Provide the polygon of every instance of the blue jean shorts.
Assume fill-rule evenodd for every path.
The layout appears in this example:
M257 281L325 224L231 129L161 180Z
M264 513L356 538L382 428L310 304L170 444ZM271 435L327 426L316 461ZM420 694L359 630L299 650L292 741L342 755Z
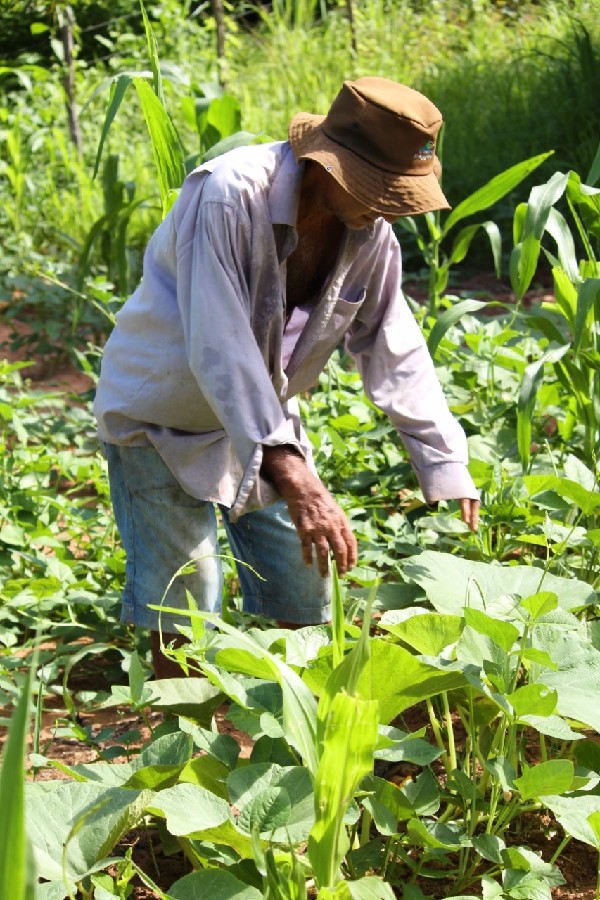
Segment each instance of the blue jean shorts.
M245 612L300 625L327 622L330 618L330 579L321 577L316 566L307 566L303 560L300 541L283 501L245 515L233 523L229 521L227 509L220 507L230 549L220 547L217 538L217 519L214 503L196 499L184 491L153 447L122 447L112 444L102 444L108 463L111 496L116 522L127 557L121 620L126 623L167 633L177 633L177 625L189 625L190 617L151 610L149 605L164 605L185 611L189 609L187 590L191 594L198 609L220 613L224 581L220 555L229 553L244 564L237 565ZM191 571L174 578L174 575L192 560Z

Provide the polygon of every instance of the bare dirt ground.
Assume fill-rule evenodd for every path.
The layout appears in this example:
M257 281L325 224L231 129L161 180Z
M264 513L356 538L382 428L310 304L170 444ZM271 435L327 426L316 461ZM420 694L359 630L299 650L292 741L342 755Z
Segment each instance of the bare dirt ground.
M183 853L164 854L157 831L151 828L132 831L115 850L115 855L123 855L130 847L135 861L164 892L173 882L190 871L190 865ZM588 846L573 839L557 860L567 885L552 890L553 900L595 900L599 856ZM23 373L38 389L67 392L75 397L91 389L91 380L71 364L62 353L36 361ZM97 760L97 753L77 740L56 737L55 723L65 715L65 709L46 705L40 742L47 757L71 765ZM107 726L115 729L111 741L118 742L119 735L135 728L141 732L140 744L149 737L150 732L144 720L127 709L114 708L80 713L80 724L89 725L94 733ZM468 279L448 289L449 293L481 299L492 298L512 304L515 299L507 282L500 283L492 276L485 274ZM549 817L546 821L537 819L529 824L527 833L521 835L523 843L540 853L545 860L550 860L562 837L561 829L554 827ZM217 713L215 718L220 731L232 734L240 744L242 756L249 757L253 744L248 736L236 730L226 718L227 710L225 705ZM0 322L0 357L12 361L25 358L22 352L9 350L8 343L16 325ZM448 886L429 880L421 885L425 894L435 900L448 897ZM131 900L150 900L159 896L136 877ZM542 283L525 297L528 304L553 299L550 288ZM407 293L416 300L424 300L427 293L422 282L410 281L405 284ZM416 709L404 716L416 728L423 724L421 711ZM66 777L56 770L49 770L37 776L44 778ZM161 714L151 714L150 725L158 724ZM86 673L82 670L79 691L85 685ZM4 739L4 729L0 728L0 749ZM17 328L27 331L27 324L17 324ZM10 715L10 710L0 710L0 716ZM97 671L94 675L97 690Z

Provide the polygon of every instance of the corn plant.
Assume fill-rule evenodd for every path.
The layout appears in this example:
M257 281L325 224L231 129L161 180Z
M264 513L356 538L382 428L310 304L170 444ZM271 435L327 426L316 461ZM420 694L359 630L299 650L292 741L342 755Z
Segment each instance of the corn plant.
M541 314L525 314L526 323L540 330L549 342L549 349L528 367L519 395L518 408L519 453L524 470L528 468L530 457L531 420L537 392L543 379L545 363L550 364L570 399L570 434L579 426L583 429L584 461L594 460L600 441L600 342L597 323L600 316L600 261L594 244L600 233L600 190L593 187L600 174L600 147L585 185L577 173L555 173L546 184L534 187L527 202L516 209L514 221L514 246L510 263L511 281L517 297L520 301L533 279L542 250L551 264L554 284L555 302L542 304ZM556 205L564 194L585 256L578 261L575 240L566 220ZM553 254L542 245L546 232L555 240L556 250Z
M429 270L428 293L428 310L430 315L436 316L441 297L447 286L451 267L464 259L477 232L482 229L489 237L496 273L499 278L502 252L500 231L493 220L465 226L455 236L448 256L443 256L442 243L459 222L488 208L500 200L516 187L550 156L549 151L523 161L502 172L461 202L447 216L440 211L426 213L423 217L426 227L426 233L424 237L414 217L401 217L396 224L414 236Z

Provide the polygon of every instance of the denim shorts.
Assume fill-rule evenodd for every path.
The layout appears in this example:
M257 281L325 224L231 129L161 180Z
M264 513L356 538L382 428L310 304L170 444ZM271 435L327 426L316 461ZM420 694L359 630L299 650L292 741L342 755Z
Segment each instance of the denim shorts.
M330 579L321 577L316 566L307 566L303 561L300 541L283 501L242 516L235 524L229 521L227 509L220 507L230 549L220 547L217 538L217 519L214 503L196 499L184 491L153 447L122 447L112 444L102 444L108 463L111 496L116 522L127 557L121 621L164 633L177 633L177 625L190 625L189 617L149 610L149 605L164 605L188 611L188 590L198 609L220 613L224 581L220 554L228 554L248 565L237 565L245 612L300 625L327 622L330 618ZM190 560L194 561L190 572L174 577Z

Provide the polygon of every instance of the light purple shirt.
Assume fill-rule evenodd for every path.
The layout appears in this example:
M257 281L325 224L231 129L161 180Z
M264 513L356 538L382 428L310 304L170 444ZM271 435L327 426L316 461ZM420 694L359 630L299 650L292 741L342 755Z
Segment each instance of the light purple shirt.
M118 314L115 327L105 347L95 406L101 440L126 445L153 444L184 489L196 498L218 502L230 508L232 519L276 499L274 488L260 476L263 446L294 444L312 465L310 444L300 421L295 395L312 387L336 346L343 342L356 362L366 394L389 417L402 437L427 502L479 496L467 469L467 447L464 433L449 411L426 346L401 290L401 251L393 231L382 218L364 230L346 230L335 266L299 334L285 338L286 259L297 245L296 221L303 167L297 164L287 141L236 149L207 163L189 175L174 206L153 235L145 253L142 283Z

